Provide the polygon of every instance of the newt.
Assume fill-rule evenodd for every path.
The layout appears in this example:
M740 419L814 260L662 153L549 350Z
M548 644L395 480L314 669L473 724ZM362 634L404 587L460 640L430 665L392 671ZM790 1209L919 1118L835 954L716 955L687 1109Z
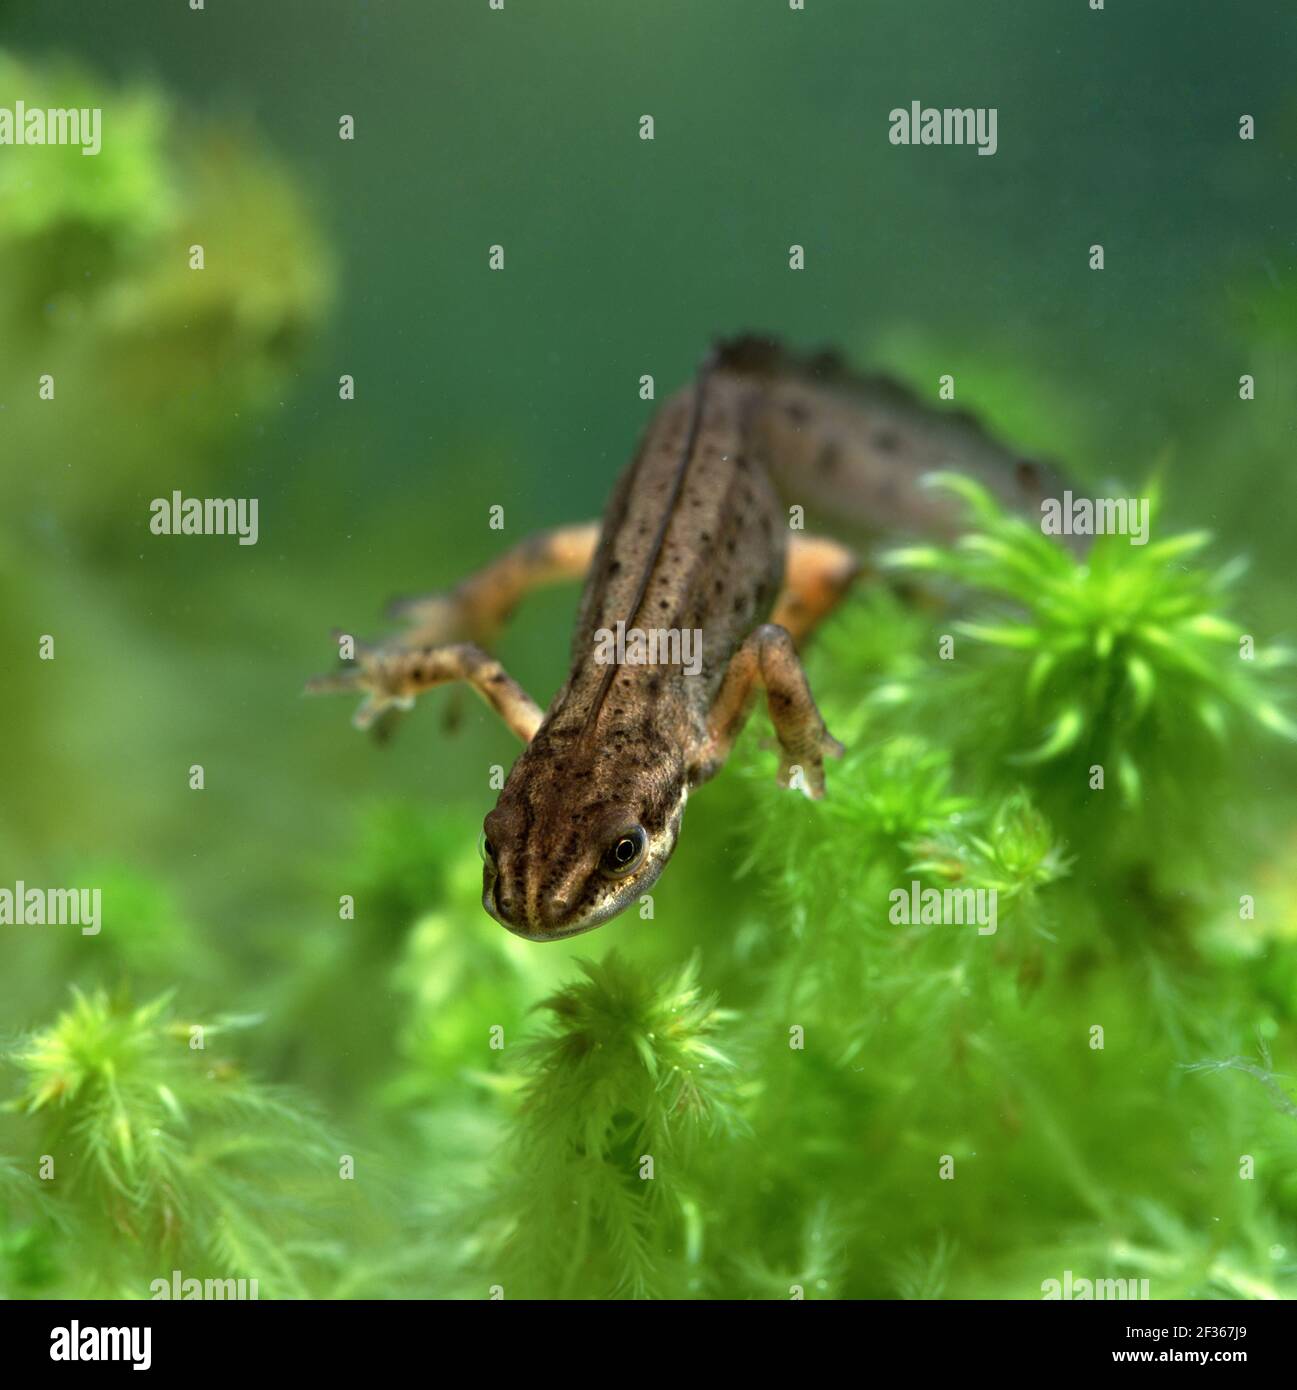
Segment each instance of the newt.
M945 468L971 473L1010 506L1027 511L1061 490L1055 471L1004 448L964 412L928 407L887 378L854 375L831 353L799 358L768 339L748 336L718 343L691 382L658 408L598 521L553 529L525 540L450 591L401 602L393 611L411 625L398 640L358 648L355 664L308 682L308 692L357 691L366 696L352 722L363 729L412 704L419 693L452 682L467 682L525 744L482 827L483 907L497 922L530 941L553 941L591 930L625 910L653 886L675 850L688 797L721 769L762 691L780 751L778 781L819 799L825 790L824 762L844 751L824 725L798 656L799 648L843 598L863 568L862 551L837 539L789 527L790 505L865 535L904 532L949 538L962 528L958 503L921 486L924 475ZM539 585L584 578L567 679L543 711L488 650L518 601ZM655 662L608 658L610 633L663 636ZM699 637L694 661L671 660L673 633Z

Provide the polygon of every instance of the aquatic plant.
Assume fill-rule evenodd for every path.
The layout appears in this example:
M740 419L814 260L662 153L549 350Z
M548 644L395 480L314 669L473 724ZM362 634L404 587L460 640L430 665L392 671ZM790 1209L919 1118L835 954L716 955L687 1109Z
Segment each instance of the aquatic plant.
M987 569L977 541L934 555L930 569L960 580L960 612L911 610L883 590L862 594L809 654L813 680L828 722L849 746L823 804L771 793L773 754L750 738L732 775L700 797L690 831L706 865L717 863L712 825L743 826L742 905L727 891L704 958L735 1015L726 1027L744 1064L734 1103L748 1130L724 1129L697 1159L700 1209L721 1238L706 1240L689 1290L701 1296L826 1297L854 1294L1034 1296L1067 1267L1150 1278L1156 1296L1272 1296L1291 1287L1291 1204L1279 1159L1294 1144L1283 1115L1239 1095L1185 1093L1176 1066L1201 1049L1224 1049L1258 1023L1291 1039L1295 997L1269 1011L1255 1002L1253 980L1274 967L1263 957L1222 976L1218 960L1195 950L1194 921L1213 914L1209 898L1187 907L1129 877L1131 856L1143 856L1164 885L1196 879L1196 842L1151 837L1146 821L1168 814L1157 796L1178 744L1209 735L1227 759L1247 717L1262 737L1288 733L1273 690L1274 654L1240 673L1219 664L1238 631L1214 612L1225 586L1191 563L1194 546L1144 557L1101 552L1096 575L1062 552L1038 560L1082 589L1077 615L1057 613L1033 581L1011 588L1025 538L1015 527ZM1058 722L1049 700L1066 694L1033 665L1035 646L988 636L1038 624L1040 650L1059 649L1059 666L1109 663L1111 683L1133 685L1131 720L1114 731L1143 774L1131 811L1144 814L1125 857L1096 850L1092 807L1040 773L1065 757L1013 758L1043 740L1017 712L1030 691L1043 729ZM913 883L995 891L1000 907L997 930L890 920L888 895ZM988 656L934 695L918 687L944 679L929 653L947 631L987 636ZM1196 784L1177 789L1177 811L1210 819L1260 784L1238 763L1224 803ZM968 738L968 714L998 702L1014 713L989 741ZM1140 630L1073 651L1076 640L1123 612ZM1192 692L1221 703L1222 726L1180 705ZM1240 1180L1239 1153L1267 1154L1260 1178ZM595 1294L603 1284L568 1270L567 1290ZM1219 1224L1210 1239L1201 1227L1205 1183ZM1138 717L1158 719L1165 743L1151 747ZM1154 620L1168 626L1172 651L1145 631ZM700 905L691 922L716 921L719 909ZM576 1143L577 1104L570 1106L566 1142ZM1097 678L1081 690L1097 700L1108 687ZM699 884L684 899L714 904ZM1138 662L1148 642L1151 688ZM1148 1135L1147 1114L1159 1115L1160 1137ZM1010 1214L997 1194L1019 1194Z
M1208 806L1231 800L1221 783L1232 777L1251 733L1297 740L1297 725L1284 709L1286 693L1276 676L1294 660L1289 648L1266 644L1231 614L1242 563L1206 566L1199 561L1210 535L1199 530L1132 545L1127 535L1100 535L1084 555L1067 549L1033 523L1005 512L979 485L965 478L942 474L931 481L968 503L972 528L952 547L912 546L894 549L883 560L892 571L958 584L964 613L950 618L947 656L877 686L875 700L949 720L958 709L962 726L952 741L996 761L1005 776L1028 778L1053 811L1091 799L1096 814L1074 820L1075 834L1125 838L1133 815L1161 837L1202 835ZM1110 780L1124 814L1099 812L1097 798ZM1152 521L1159 513L1157 488L1150 497Z
M504 1176L484 1219L492 1233L482 1257L482 1273L507 1296L680 1295L688 1291L709 1235L698 1173L701 1151L719 1136L733 1136L743 1128L735 1104L734 1062L721 1045L727 1015L699 989L695 962L653 980L611 951L600 962L581 961L582 979L542 1001L549 1027L523 1051L517 1064L523 1078L514 1127L502 1164Z
M50 1025L9 1048L4 1059L19 1075L19 1092L5 1107L25 1123L12 1130L27 1157L8 1165L6 1240L13 1255L41 1251L37 1265L16 1271L18 1285L59 1283L81 1294L147 1298L152 1281L180 1268L188 1278L257 1279L264 1296L302 1296L338 1256L318 1221L327 1204L326 1179L337 1182L339 1147L296 1098L250 1079L217 1045L255 1020L229 1016L198 1025L175 1015L169 995L135 1006L122 994L73 992L72 1004Z
M0 88L24 94L28 106L100 108L106 134L93 157L76 146L8 146L0 173L0 326L7 348L0 370L9 445L18 457L61 458L63 469L9 469L3 477L6 494L29 503L34 489L63 516L91 517L120 490L123 477L138 477L176 452L212 467L211 446L273 400L332 303L333 257L298 182L242 122L203 118L151 82L118 87L76 64L30 60L0 51ZM40 398L42 379L52 381L53 397ZM76 466L91 455L94 468Z
M959 585L947 606L911 602L882 586L863 588L806 653L827 722L848 747L820 804L774 787L776 753L750 730L730 767L691 804L689 834L655 893L651 920L625 919L569 946L540 949L501 932L480 913L479 806L375 806L359 819L355 862L303 870L355 893L356 917L275 938L267 979L239 996L266 1021L237 1035L264 1073L293 1075L332 1108L327 1127L290 1095L251 1081L219 1026L200 1053L165 1000L139 1007L95 985L8 1053L20 1086L5 1116L0 1188L0 1287L13 1296L64 1288L137 1294L171 1268L260 1278L263 1294L403 1291L459 1297L1033 1296L1062 1275L1149 1278L1153 1296L1291 1295L1297 1188L1290 1175L1297 1129L1270 1084L1297 1034L1290 897L1273 846L1291 842L1291 805L1268 783L1273 761L1238 759L1249 724L1263 754L1286 744L1276 657L1237 668L1227 592L1191 549L1072 558L988 509L976 540L904 558L905 570ZM123 878L139 926L101 957L105 967L157 979L186 973L186 951L166 949L167 898ZM1140 774L1105 814L1121 826L1096 837L1094 798L1074 793L1075 758L1122 749ZM1158 833L1165 820L1235 816L1271 816L1278 833L1202 855L1194 840ZM896 897L952 889L995 895L995 923L896 916ZM337 1123L363 1131L389 1157L379 1182L339 1183ZM1164 776L1202 744L1231 769L1205 810L1197 775L1164 803ZM1083 710L1083 734L1040 753L1070 704ZM1240 1064L1259 1034L1269 1050L1260 1069ZM94 977L66 947L58 969ZM945 634L955 635L955 662L938 655ZM40 1180L41 1154L54 1156L55 1178ZM1227 888L1211 876L1228 850ZM1240 921L1238 893L1260 905Z

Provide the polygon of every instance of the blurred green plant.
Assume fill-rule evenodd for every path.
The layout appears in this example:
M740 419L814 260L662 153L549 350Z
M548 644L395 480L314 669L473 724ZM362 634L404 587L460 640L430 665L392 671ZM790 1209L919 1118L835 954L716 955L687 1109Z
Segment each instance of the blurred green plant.
M151 82L119 88L70 61L35 61L0 51L0 90L22 94L28 106L101 108L102 149L89 157L77 146L12 146L0 166L0 335L7 346L0 368L8 444L16 458L57 459L60 466L6 469L1 483L9 500L56 505L59 516L90 520L121 495L124 479L146 477L152 467L183 456L188 480L196 465L215 466L211 446L272 401L331 306L334 276L332 257L294 178L245 125L197 117ZM54 399L40 400L38 378L53 377ZM203 266L194 269L193 247L202 247Z
M300 1079L395 1158L401 1174L378 1220L335 1175L338 1146L294 1100L190 1051L164 1000L141 1008L94 991L10 1054L23 1080L0 1146L21 1156L0 1167L0 1280L14 1297L59 1290L139 1294L168 1270L260 1278L264 1294L406 1292L465 1297L828 1297L1039 1296L1042 1282L1063 1275L1150 1278L1155 1296L1287 1296L1297 1219L1293 1123L1257 1086L1208 1086L1183 1070L1194 1058L1235 1056L1258 1031L1288 1057L1296 1027L1291 896L1262 839L1231 852L1228 885L1201 876L1195 846L1153 834L1166 809L1149 766L1172 755L1135 720L1124 731L1143 778L1121 856L1096 850L1092 822L1119 807L1060 792L1050 775L1078 751L1010 762L1057 721L1064 689L1044 680L1029 720L1014 714L1036 649L984 640L977 661L938 662L931 654L954 616L877 589L861 593L807 653L812 682L829 724L849 747L820 804L773 787L774 755L754 729L696 807L651 921L620 921L584 943L606 953L564 984L575 959L567 945L541 950L502 933L480 914L475 811L384 806L363 814L360 856L342 873L315 863L303 872L354 891L357 915L318 932L283 933L257 1004L271 1016L260 1064ZM962 582L968 628L1042 628L1042 650L1077 627L1034 592L973 582L979 551L963 545L930 571ZM1142 716L1170 723L1188 689L1210 690L1231 714L1217 734L1196 718L1194 736L1237 744L1252 699L1269 700L1270 664L1219 690L1196 666L1159 665L1156 639L1144 657L1158 680ZM1136 612L1188 627L1200 663L1227 650L1214 624L1199 632L1211 587L1184 556L1154 577L1135 564ZM998 928L891 920L889 895L914 883L996 892ZM164 949L166 895L130 888L142 928L101 964L151 980L187 969L184 951ZM1133 698L1127 644L1116 634L1106 657L1063 640L1058 670L1077 668L1083 695L1105 661L1119 711ZM1264 783L1240 763L1214 815L1256 798ZM1100 592L1116 607L1127 561L1118 555ZM998 701L1007 716L969 731L970 714ZM1240 925L1237 894L1256 893L1262 910ZM543 1025L527 1039L525 1010L539 996ZM1239 1181L1238 1155L1257 1155L1256 1181ZM55 1180L38 1179L40 1154L55 1157Z
M996 806L984 835L972 832L961 822L959 826L915 845L921 856L910 867L911 871L954 883L995 891L1002 908L1011 908L1020 900L1031 898L1037 891L1063 877L1068 865L1048 823L1020 788Z
M599 962L581 961L582 979L542 1001L550 1027L526 1047L518 1064L523 1083L499 1183L485 1218L493 1233L480 1261L482 1275L510 1296L682 1296L703 1253L706 1221L695 1170L700 1151L708 1142L741 1132L732 1059L722 1046L726 1015L698 986L696 961L655 979L611 951Z
M249 1080L233 1062L210 1055L208 1044L256 1020L228 1016L200 1026L175 1018L167 994L137 1007L124 996L73 991L73 1003L50 1026L6 1050L4 1061L19 1073L20 1090L4 1109L26 1122L14 1133L30 1157L12 1166L5 1240L11 1250L42 1249L40 1282L57 1266L61 1283L80 1295L147 1298L150 1283L179 1267L187 1277L257 1278L264 1297L306 1295L340 1259L340 1247L320 1227L329 1205L326 1182L337 1183L340 1147L301 1103L280 1090Z
M954 621L951 629L978 644L986 659L973 664L957 690L977 715L998 709L999 715L977 723L977 737L1000 742L1000 755L1017 767L1052 764L1082 786L1093 765L1114 771L1121 798L1131 807L1141 804L1150 775L1163 787L1189 767L1218 762L1234 723L1250 722L1289 741L1297 740L1297 725L1280 709L1272 676L1294 660L1290 649L1259 644L1224 611L1242 565L1208 569L1188 563L1210 542L1207 532L1191 532L1136 547L1121 535L1099 536L1085 558L1075 556L1023 518L1008 514L974 481L954 475L938 475L932 483L958 495L968 504L975 527L952 547L913 546L891 551L883 560L893 570L944 577L967 587L980 610L972 619ZM880 689L879 698L901 704L916 698L916 682L901 680ZM1150 513L1158 514L1155 490Z

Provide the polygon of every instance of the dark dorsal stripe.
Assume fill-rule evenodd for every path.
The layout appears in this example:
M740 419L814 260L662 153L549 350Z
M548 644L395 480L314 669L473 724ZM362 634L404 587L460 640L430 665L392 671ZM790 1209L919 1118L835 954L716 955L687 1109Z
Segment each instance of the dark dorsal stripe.
M695 451L703 419L705 395L713 362L710 357L700 369L687 436L657 532L643 569L625 621L625 628L629 632L638 617L667 535L684 482L689 463ZM582 732L583 739L593 729L617 671L616 663L609 663L586 717Z

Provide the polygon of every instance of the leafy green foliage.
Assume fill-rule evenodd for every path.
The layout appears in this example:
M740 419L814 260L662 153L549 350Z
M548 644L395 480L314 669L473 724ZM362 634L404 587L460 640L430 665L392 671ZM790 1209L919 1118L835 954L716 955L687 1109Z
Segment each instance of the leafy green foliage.
M10 468L0 482L9 505L56 498L60 513L91 525L99 508L117 503L123 483L149 477L151 465L182 451L207 467L207 446L229 435L244 411L254 414L271 405L332 300L334 270L315 217L297 183L240 122L201 120L152 82L119 87L68 61L41 65L0 50L0 88L24 93L28 107L101 109L101 147L89 158L76 146L8 145L0 174L0 330L6 345L0 380L7 403L7 443L16 458L41 450L49 456L78 453L77 439L95 438L97 467L76 470L66 485ZM54 379L59 412L41 411L31 363ZM202 269L193 268L194 247L202 249Z
M52 1025L11 1049L7 1061L20 1073L20 1092L7 1108L25 1119L26 1173L40 1180L20 1185L30 1223L9 1230L9 1250L25 1256L42 1231L56 1230L61 1277L79 1292L146 1298L150 1282L180 1268L187 1277L257 1278L266 1296L302 1296L313 1286L310 1274L335 1262L339 1253L317 1229L326 1180L338 1183L338 1149L299 1103L276 1089L252 1082L229 1060L214 1060L207 1047L250 1020L227 1018L200 1027L175 1019L166 995L138 1007L99 990L90 996L75 991L72 1004ZM19 1282L43 1282L43 1277L21 1272Z
M959 495L969 506L974 527L952 547L914 546L892 551L884 560L892 570L957 582L971 613L952 620L947 631L973 644L972 653L958 641L955 656L879 685L875 700L937 718L962 710L962 726L953 743L963 750L976 738L979 753L1017 777L1037 768L1037 790L1053 811L1095 789L1096 769L1127 814L1090 817L1084 838L1107 835L1110 848L1137 822L1159 852L1173 837L1201 835L1207 806L1230 799L1227 784L1249 739L1259 733L1297 741L1297 724L1285 713L1276 674L1293 663L1291 650L1257 641L1228 611L1242 567L1234 563L1213 569L1194 562L1211 538L1201 530L1135 545L1125 535L1099 535L1084 557L1070 552L1036 525L1004 511L976 482L942 474L931 481ZM1192 795L1183 792L1184 772L1194 772ZM1154 522L1159 511L1156 490L1149 508Z
M847 750L819 804L773 786L774 755L756 728L697 804L650 921L629 917L571 948L536 949L481 918L476 809L377 806L360 820L353 863L310 873L353 892L356 915L275 942L276 977L260 992L267 1022L242 1034L271 1070L298 1076L398 1163L363 1163L355 1185L337 1180L339 1143L295 1101L192 1049L164 999L139 1007L95 987L9 1054L20 1078L0 1169L0 1279L10 1295L89 1288L138 1296L168 1271L260 1279L264 1294L407 1292L463 1297L644 1297L1039 1296L1042 1281L1063 1276L1149 1278L1154 1296L1287 1296L1292 1290L1297 1125L1275 1098L1274 1066L1238 1060L1258 1032L1277 1056L1293 1050L1297 908L1261 837L1220 888L1193 843L1154 833L1163 763L1204 738L1234 749L1246 714L1262 737L1285 731L1266 715L1273 660L1240 672L1211 660L1227 648L1205 605L1216 584L1187 561L1112 555L1100 581L1069 557L1035 557L1036 539L1013 530L1006 540L1080 592L1085 623L1027 584L1009 587L1018 559L966 542L926 564L962 583L958 614L907 602L879 587L859 594L807 654L817 699ZM1069 699L1124 714L1111 731L1140 769L1139 801L1067 794L1068 771L1089 737L1026 761ZM166 952L167 898L123 877L139 927L101 958L112 971L184 972L184 951ZM995 925L896 916L896 896L937 889L995 894ZM1290 807L1239 763L1230 799L1204 809L1197 781L1179 791L1179 816L1203 819L1242 802L1291 831ZM1155 611L1195 657L1170 660L1145 631ZM933 658L948 631L977 638L977 660ZM1096 649L1095 631L1132 593L1129 624ZM969 715L998 705L1030 716L978 723L969 737ZM1185 703L1215 699L1227 716L1215 730ZM1036 657L1058 650L1052 674L1039 676ZM1152 681L1130 675L1132 655L1146 660ZM40 1154L54 1156L55 1178L40 1179Z
M549 1029L526 1049L519 1064L525 1078L513 1133L504 1158L505 1177L495 1200L497 1233L483 1268L510 1296L681 1295L702 1255L705 1224L695 1165L700 1148L742 1129L734 1098L733 1060L717 1044L727 1016L698 988L696 963L689 963L655 982L611 952L599 962L581 961L583 979L544 1000Z
M1137 802L1141 792L1140 757L1179 755L1196 732L1221 742L1231 721L1243 715L1290 740L1297 739L1297 726L1276 705L1266 677L1294 660L1287 648L1241 649L1249 634L1220 611L1240 572L1237 564L1207 571L1185 563L1210 542L1207 532L1192 532L1137 547L1122 535L1100 535L1082 560L1023 519L1005 513L981 486L964 477L941 475L934 481L967 500L979 525L952 548L916 547L891 552L891 566L949 576L1004 607L1003 618L955 622L955 629L996 653L1040 740L1016 754L1019 763L1044 763L1082 750L1115 766L1124 797Z

